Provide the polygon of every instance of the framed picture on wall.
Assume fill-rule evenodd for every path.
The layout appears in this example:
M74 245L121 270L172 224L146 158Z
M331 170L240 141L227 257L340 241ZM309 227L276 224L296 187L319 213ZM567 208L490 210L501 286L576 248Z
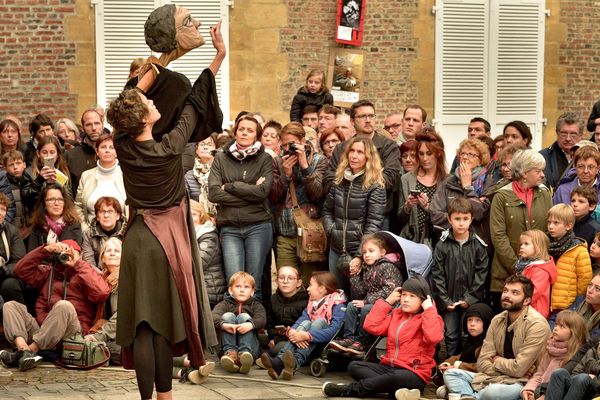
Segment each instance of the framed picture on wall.
M362 50L341 48L331 48L328 66L328 86L331 90L334 100L334 105L341 107L349 107L360 98L360 92L363 81L364 71L364 53Z
M366 0L338 0L337 23L336 42L350 45L359 46L362 44L364 21L365 14Z

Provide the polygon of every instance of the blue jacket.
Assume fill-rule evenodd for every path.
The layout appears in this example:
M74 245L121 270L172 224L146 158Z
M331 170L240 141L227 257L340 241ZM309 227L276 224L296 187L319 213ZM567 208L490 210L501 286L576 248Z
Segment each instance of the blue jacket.
M338 304L332 307L332 318L329 327L325 329L310 329L309 332L312 338L311 343L327 343L331 341L340 328L345 314L346 306L345 304ZM310 320L307 308L305 308L301 316L292 327L292 329L297 329L302 322Z

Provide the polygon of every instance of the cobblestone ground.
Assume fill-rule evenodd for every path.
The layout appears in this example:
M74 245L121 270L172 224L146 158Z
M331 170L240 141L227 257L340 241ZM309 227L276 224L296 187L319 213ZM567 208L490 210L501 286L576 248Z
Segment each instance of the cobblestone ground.
M92 371L75 371L59 369L50 364L42 364L38 368L25 372L0 367L0 400L46 400L50 399L73 400L133 400L139 398L134 372L116 368L102 368ZM272 400L301 398L305 400L316 399L323 399L320 388L324 381L349 382L348 375L341 373L327 373L326 377L320 378L312 377L304 367L295 377L293 381L271 381L266 372L255 367L247 376L228 374L217 366L214 376L209 377L208 381L202 385L183 384L176 381L173 382L174 396L175 400L209 400L213 399L226 400ZM434 398L435 389L427 388L424 398Z

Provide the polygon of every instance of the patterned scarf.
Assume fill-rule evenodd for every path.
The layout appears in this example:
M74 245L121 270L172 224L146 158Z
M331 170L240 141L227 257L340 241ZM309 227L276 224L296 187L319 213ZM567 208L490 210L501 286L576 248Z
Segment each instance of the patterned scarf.
M572 247L572 243L575 238L573 230L568 230L562 238L556 239L552 238L549 234L550 241L549 254L556 260L567 250Z
M311 302L307 305L307 309L310 320L314 321L320 318L326 320L330 325L332 317L332 310L335 305L342 304L346 302L346 297L343 290L337 290L322 298L322 299Z
M234 141L229 149L230 153L238 160L243 160L248 157L257 154L260 149L262 145L260 141L256 141L253 145L245 148L241 147Z
M472 185L476 194L479 196L482 196L487 172L487 168L479 166L472 170ZM460 167L455 169L455 174L460 183Z
M48 215L45 215L45 224L44 228L47 232L46 244L50 244L57 243L64 229L67 224L61 216L57 221L52 220Z
M522 273L525 268L535 260L531 258L519 258L516 263L515 266L515 270L518 274Z

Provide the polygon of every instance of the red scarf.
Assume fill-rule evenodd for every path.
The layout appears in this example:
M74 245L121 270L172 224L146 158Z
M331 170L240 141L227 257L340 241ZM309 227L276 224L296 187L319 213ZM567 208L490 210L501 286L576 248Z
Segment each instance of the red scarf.
M531 216L531 206L533 201L534 193L533 188L523 186L523 184L517 181L512 181L512 187L514 192L517 196L520 199L526 204L528 213L528 218L532 217Z

